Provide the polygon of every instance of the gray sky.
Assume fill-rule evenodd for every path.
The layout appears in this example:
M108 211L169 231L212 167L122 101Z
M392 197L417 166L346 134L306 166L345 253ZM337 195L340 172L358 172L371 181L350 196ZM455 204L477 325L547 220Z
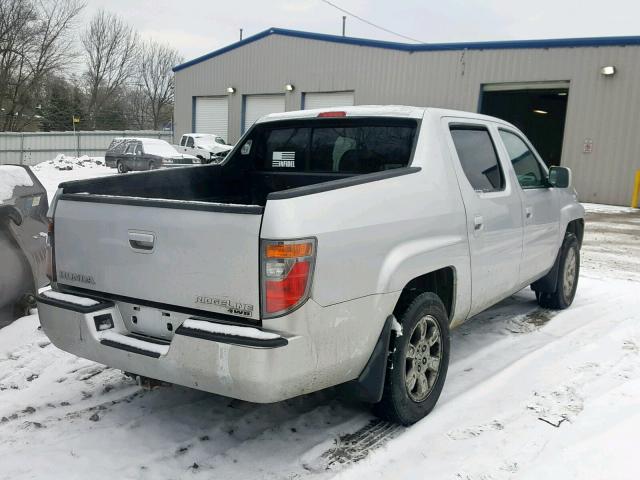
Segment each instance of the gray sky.
M448 42L596 36L639 35L640 2L629 0L586 0L582 1L542 0L529 1L505 0L330 0L339 6L382 26L425 42ZM340 34L342 13L319 0L89 0L81 22L86 22L97 9L103 8L122 15L146 37L152 37L176 47L188 60L239 40L239 28L244 28L245 38L273 26L321 33ZM361 37L404 42L404 40L347 17L347 35Z

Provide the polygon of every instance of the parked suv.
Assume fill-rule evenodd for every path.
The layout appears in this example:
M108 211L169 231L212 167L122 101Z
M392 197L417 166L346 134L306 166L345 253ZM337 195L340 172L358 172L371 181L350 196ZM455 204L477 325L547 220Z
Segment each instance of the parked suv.
M117 169L119 173L125 173L129 171L152 170L164 167L173 167L200 164L201 160L191 155L178 153L168 142L159 139L143 138L115 138L112 141L105 155L105 162L106 166Z
M128 372L253 402L274 402L340 384L359 397L373 403L379 416L407 425L431 412L444 385L450 353L450 329L529 285L543 307L563 309L571 305L577 288L584 210L578 202L567 167L546 167L528 140L516 127L496 118L456 111L407 107L350 107L331 111L315 110L268 115L255 123L221 165L165 171L126 177L107 177L61 184L50 212L54 222L55 287L37 299L44 333L61 349Z

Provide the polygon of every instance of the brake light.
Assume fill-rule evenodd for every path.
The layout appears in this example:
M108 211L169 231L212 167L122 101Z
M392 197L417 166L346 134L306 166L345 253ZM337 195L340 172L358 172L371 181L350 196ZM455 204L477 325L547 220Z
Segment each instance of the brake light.
M266 240L262 242L261 254L262 260L261 274L262 278L262 313L264 318L274 317L283 315L302 305L307 299L309 295L315 260L316 243L315 239L306 239L290 241L274 241Z
M344 111L329 111L327 112L322 112L317 115L318 118L331 118L342 117L346 117L346 112Z

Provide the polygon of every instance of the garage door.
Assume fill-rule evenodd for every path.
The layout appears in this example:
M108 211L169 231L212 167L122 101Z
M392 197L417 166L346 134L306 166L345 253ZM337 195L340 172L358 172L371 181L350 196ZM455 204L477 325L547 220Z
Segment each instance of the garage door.
M227 97L196 97L195 104L195 118L194 133L200 133L213 134L221 136L228 141L228 101Z
M245 98L245 106L243 132L247 131L256 120L265 115L272 113L279 113L285 111L285 96L278 94L276 95L247 95Z
M304 109L317 109L338 107L345 106L354 106L354 94L353 90L348 92L335 92L313 93L305 93L304 100Z

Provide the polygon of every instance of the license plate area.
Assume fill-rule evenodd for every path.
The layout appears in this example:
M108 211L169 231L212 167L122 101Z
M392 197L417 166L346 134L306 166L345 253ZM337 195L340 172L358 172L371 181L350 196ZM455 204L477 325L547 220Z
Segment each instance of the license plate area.
M126 303L118 302L117 305L126 328L129 332L142 334L148 336L170 340L172 339L174 332L187 317L186 315L138 305L134 305Z

